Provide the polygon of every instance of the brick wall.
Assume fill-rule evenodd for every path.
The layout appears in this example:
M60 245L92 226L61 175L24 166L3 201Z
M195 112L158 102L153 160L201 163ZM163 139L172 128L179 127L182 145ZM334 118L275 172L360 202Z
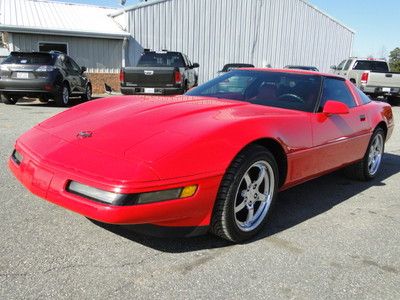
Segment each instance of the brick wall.
M118 92L120 89L119 74L113 73L89 73L88 76L92 84L93 92L95 94L100 94L105 92L104 83L112 87L113 90Z

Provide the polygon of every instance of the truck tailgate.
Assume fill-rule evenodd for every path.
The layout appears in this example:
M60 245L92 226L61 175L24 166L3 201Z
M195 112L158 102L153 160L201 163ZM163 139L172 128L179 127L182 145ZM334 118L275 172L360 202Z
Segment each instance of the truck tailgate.
M125 77L125 82L127 86L150 87L166 87L175 85L175 81L174 72L176 68L170 67L151 67L147 68L143 67L124 67Z
M367 84L369 86L385 87L390 88L400 88L400 73L394 73L374 72L370 72Z

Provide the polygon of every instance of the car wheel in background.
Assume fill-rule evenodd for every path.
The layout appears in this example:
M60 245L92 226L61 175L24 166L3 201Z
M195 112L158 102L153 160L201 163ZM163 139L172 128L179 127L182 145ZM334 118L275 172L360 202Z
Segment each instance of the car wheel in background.
M265 223L275 200L278 189L278 169L276 161L274 157L268 150L261 146L257 145L251 145L237 155L226 172L221 183L218 193L211 222L211 232L225 239L235 242L242 242L252 237L260 231Z
M17 97L9 95L2 93L1 94L1 102L3 102L3 103L8 105L12 105L16 104L17 100L18 101Z
M86 86L85 93L86 94L82 95L82 100L84 101L88 101L92 99L92 88L90 84L89 84Z
M388 97L387 99L389 104L393 106L395 106L400 105L400 97Z
M63 85L58 94L56 95L55 100L55 101L58 106L65 107L69 105L70 103L70 93L69 88L67 84L63 84Z
M378 127L374 132L370 140L366 153L361 161L349 166L344 169L345 175L351 178L363 181L367 181L375 178L379 171L380 170L383 156L386 136L385 132L382 128Z

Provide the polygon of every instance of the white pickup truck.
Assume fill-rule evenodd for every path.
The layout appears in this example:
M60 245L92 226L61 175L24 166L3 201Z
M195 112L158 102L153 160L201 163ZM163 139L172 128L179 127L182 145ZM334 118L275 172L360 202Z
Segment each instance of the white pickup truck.
M365 93L376 99L378 97L382 96L387 97L388 100L392 102L398 102L400 95L400 73L390 72L389 67L387 62L383 60L350 58L343 61L337 66L331 66L333 73L344 77L352 82Z

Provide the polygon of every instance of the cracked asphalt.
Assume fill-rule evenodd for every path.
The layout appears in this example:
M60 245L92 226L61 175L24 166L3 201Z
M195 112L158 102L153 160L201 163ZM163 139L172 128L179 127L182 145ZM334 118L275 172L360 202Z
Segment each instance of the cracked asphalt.
M382 171L376 180L366 183L349 180L337 172L298 186L280 194L278 203L267 228L254 240L244 245L232 245L211 236L183 239L162 239L144 236L112 226L99 226L78 215L42 200L26 191L9 172L7 161L17 137L35 124L63 110L49 105L27 102L13 106L0 105L0 299L238 299L242 298L283 299L400 299L400 205L399 201L400 163L400 107L393 108L398 128L387 145Z

